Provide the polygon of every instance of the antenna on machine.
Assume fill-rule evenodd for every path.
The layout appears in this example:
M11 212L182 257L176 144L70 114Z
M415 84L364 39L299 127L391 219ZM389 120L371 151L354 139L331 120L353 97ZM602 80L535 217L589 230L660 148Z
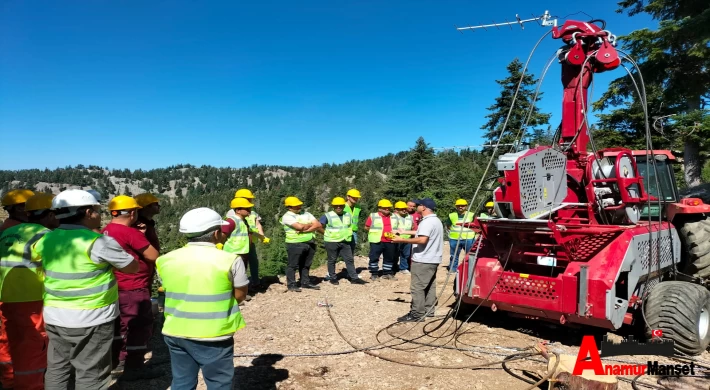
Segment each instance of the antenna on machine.
M542 16L530 18L531 19L521 19L517 13L516 16L516 21L511 22L507 21L503 23L495 23L495 21L491 24L486 24L474 26L463 27L459 27L455 26L459 32L463 33L464 30L473 30L482 28L487 31L487 27L491 27L510 26L511 30L513 25L517 24L520 25L521 29L524 29L524 23L535 22L541 23L541 26L557 26L557 19L554 19L550 16L549 11L546 10Z

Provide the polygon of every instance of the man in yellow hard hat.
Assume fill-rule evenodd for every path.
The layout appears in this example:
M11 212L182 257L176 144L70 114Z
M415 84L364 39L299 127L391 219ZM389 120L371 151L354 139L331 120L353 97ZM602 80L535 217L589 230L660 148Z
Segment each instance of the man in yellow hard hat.
M258 265L250 264L251 252L256 250L250 239L254 234L263 238L266 238L257 232L250 232L250 227L248 219L252 212L254 204L245 198L241 197L239 198L233 198L230 203L230 212L227 213L227 220L234 224L235 227L230 236L224 245L223 250L236 255L244 262L245 269L250 266L253 275L256 268L256 276L258 281ZM251 300L251 292L246 299L247 301Z
M15 189L9 191L2 196L2 205L9 215L8 219L6 219L0 227L0 231L27 221L27 216L25 212L25 202L36 193L28 189Z
M480 217L488 218L492 218L495 217L495 206L493 201L487 201L484 206L486 211L479 214Z
M59 227L45 234L34 246L33 252L41 259L44 272L44 290L43 315L49 340L45 381L47 389L57 389L68 388L72 370L75 378L74 387L78 389L101 389L109 386L111 371L111 347L114 336L115 321L119 314L118 291L114 270L129 273L139 272L140 266L133 256L125 252L116 239L91 231L100 225L101 219L99 202L89 193L83 190L71 189L60 193L52 200L52 208L60 222Z
M160 244L156 228L156 222L153 218L160 213L161 208L158 197L150 193L142 193L133 197L141 208L138 211L138 220L133 226L145 234L145 236L153 247L160 252Z
M370 214L367 219L365 225L365 229L368 233L368 242L370 243L369 262L368 267L373 281L379 278L379 259L382 254L383 258L382 269L382 279L394 279L394 272L393 268L394 264L397 246L391 241L394 236L394 232L398 227L398 219L391 216L392 203L386 199L381 199L378 203L378 212Z
M316 249L313 232L317 231L321 226L320 222L309 212L305 212L302 208L303 202L295 196L290 196L285 199L284 204L288 211L280 218L280 222L284 228L286 245L288 257L288 264L286 274L287 278L288 290L294 292L300 292L301 288L314 289L319 290L320 287L311 283L309 273L312 262ZM297 286L295 278L296 270L298 270L300 275L300 288Z
M133 226L138 221L138 212L141 207L133 197L120 195L113 198L108 205L112 219L103 229L101 233L116 240L125 251L139 263L139 272L126 274L119 271L115 271L118 288L120 314L116 321L115 330L117 338L114 340L113 349L115 367L111 374L118 375L124 373L122 380L148 379L160 376L160 371L148 369L144 366L144 357L148 347L148 343L152 335L153 321L151 295L151 287L155 271L155 262L160 254L143 233Z
M353 256L355 256L358 243L358 233L359 223L362 211L359 205L359 199L361 198L361 194L358 190L353 188L347 191L346 198L346 204L344 208L344 212L348 213L352 216L351 225L351 229L353 233L352 239L350 242L351 249Z
M349 280L353 284L367 284L358 275L355 268L353 255L351 249L350 243L352 239L352 233L351 226L352 216L343 210L347 202L341 197L335 197L330 204L334 209L321 217L319 221L322 227L317 230L324 235L324 245L328 256L327 265L330 284L339 285L335 269L335 265L338 257L341 256L345 262Z
M467 211L468 202L464 199L457 199L454 205L457 211L449 214L447 222L447 226L449 230L450 260L448 267L448 271L455 271L458 266L458 261L459 253L463 250L464 254L468 253L473 245L476 235L474 231L470 228L470 224L473 222L475 215Z
M413 217L409 213L407 204L402 201L397 201L394 206L395 212L394 216L397 220L399 229L402 229L406 231L416 231L416 226ZM399 258L398 270L403 274L410 274L409 267L409 260L411 253L412 244L406 243L397 244L397 249L395 257L395 263ZM400 236L400 238L408 238L412 236L405 234Z
M9 216L0 227L0 233L7 229L25 222L27 222L27 216L25 212L25 203L31 196L35 195L33 191L26 189L11 190L4 194L1 201L4 209L8 212ZM13 388L13 367L10 355L10 351L5 328L5 319L0 311L0 340L0 384L5 388Z
M171 389L196 389L200 369L208 389L232 389L234 385L234 334L246 326L238 304L245 299L248 292L248 281L243 261L234 254L216 248L216 244L224 243L231 232L230 221L223 220L217 212L209 208L201 207L189 211L182 216L179 222L179 231L188 241L187 245L163 255L157 261L157 270L166 292L165 320L162 332L169 351L172 376ZM149 388L145 383L139 388Z
M0 233L0 294L0 309L5 320L3 328L6 332L9 345L9 355L14 371L14 385L3 381L2 387L9 386L18 389L44 390L44 371L47 366L47 347L48 341L42 314L43 298L43 273L41 262L33 261L31 249L33 244L52 229L58 227L58 222L51 210L54 195L39 193L26 200L25 206L28 222L13 226Z
M269 238L265 237L263 228L261 222L261 218L257 212L252 208L249 214L245 218L248 228L250 238L248 258L248 266L250 274L250 290L260 288L259 269L259 263L255 243L259 240L266 244L270 242ZM243 188L235 191L235 198L245 198L249 203L254 203L255 196L249 189Z

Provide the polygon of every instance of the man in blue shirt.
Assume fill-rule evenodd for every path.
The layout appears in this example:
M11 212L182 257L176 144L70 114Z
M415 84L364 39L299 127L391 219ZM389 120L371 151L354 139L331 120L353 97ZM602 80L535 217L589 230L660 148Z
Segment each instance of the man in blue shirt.
M322 226L317 230L324 235L324 244L328 257L327 263L328 271L327 279L334 285L339 285L335 271L335 266L338 256L342 257L346 264L349 279L352 284L367 284L357 274L354 264L354 260L352 250L350 244L353 238L353 234L351 225L352 221L352 215L343 211L347 202L341 197L335 197L332 202L333 210L322 216L319 221Z

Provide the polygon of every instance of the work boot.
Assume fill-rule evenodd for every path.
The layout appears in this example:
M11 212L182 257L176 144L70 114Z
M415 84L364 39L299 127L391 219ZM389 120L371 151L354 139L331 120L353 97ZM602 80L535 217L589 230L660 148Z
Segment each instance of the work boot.
M350 282L352 284L356 284L361 285L368 284L367 282L359 278L354 278L356 279L351 279Z
M397 321L400 322L416 322L420 320L420 317L415 316L414 314L410 312L403 316L398 318Z
M303 284L302 287L303 288L316 290L320 290L320 286L315 285L308 283L310 284ZM336 281L337 283L337 280Z
M334 278L335 279L331 279L329 280L331 284L335 285L339 285L339 281L338 280Z
M125 367L125 361L119 361L119 362L116 368L112 369L111 374L112 377L115 378L122 375L124 373Z
M293 286L289 286L288 289L289 292L300 292L302 291L301 288L296 285L291 285Z
M393 276L395 275L388 274L386 274L382 276L382 279L391 280L395 280L397 279Z
M379 276L376 274L372 274L370 278L372 281L376 281L377 280Z

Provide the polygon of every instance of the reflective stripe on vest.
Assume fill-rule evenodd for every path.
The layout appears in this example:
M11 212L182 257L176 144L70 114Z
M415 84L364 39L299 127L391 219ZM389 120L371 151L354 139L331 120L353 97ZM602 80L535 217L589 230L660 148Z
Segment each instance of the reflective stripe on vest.
M88 229L57 229L46 234L36 245L36 252L41 256L45 274L44 287L44 306L88 310L107 306L114 303L118 300L118 292L112 266L108 264L95 264L90 257L90 251L96 239L103 236Z
M32 246L50 230L39 224L23 223L4 230L0 236L0 302L28 302L41 301L43 297L43 272L41 262L32 260Z
M289 211L281 217L279 221L282 225L284 229L285 233L285 243L298 243L311 241L313 238L313 232L304 233L297 231L291 227L283 223L283 218L290 213L296 216L296 222L302 224L307 223L312 221L306 219L303 214L296 214Z
M333 210L325 214L328 221L326 228L325 226L324 241L327 242L350 242L352 238L351 221L351 215L348 213L343 213L342 220Z
M370 229L368 233L368 241L371 243L377 243L381 242L381 238L383 233L384 224L383 226L383 220L379 213L372 213L370 216L371 220L371 224ZM390 215L390 219L392 231L396 230L398 227L398 218L392 218L392 215Z
M412 230L413 224L413 219L411 215L406 215L408 216L403 217L396 215L398 222L398 226L404 230ZM402 234L398 237L403 238L409 238L412 236L410 235Z
M241 218L235 217L227 217L235 222L236 227L224 245L223 250L231 253L243 255L249 253L249 235L247 225Z
M217 249L210 245L188 245L159 257L156 262L157 269L165 290L165 320L162 333L171 336L197 338L206 338L217 337L233 333L246 326L233 293L233 286L229 279L229 273L236 258L235 255Z
M351 223L351 228L353 232L357 232L358 228L359 219L361 211L359 205L356 205L352 208L346 203L344 210L344 212L346 212L350 214L352 218Z
M472 239L476 237L475 232L471 229L466 227L460 226L456 226L456 223L469 223L473 221L474 217L473 213L465 213L465 219L464 216L459 216L458 212L454 212L448 215L451 222L451 226L449 230L449 239L459 239L459 234L461 234L461 239Z

